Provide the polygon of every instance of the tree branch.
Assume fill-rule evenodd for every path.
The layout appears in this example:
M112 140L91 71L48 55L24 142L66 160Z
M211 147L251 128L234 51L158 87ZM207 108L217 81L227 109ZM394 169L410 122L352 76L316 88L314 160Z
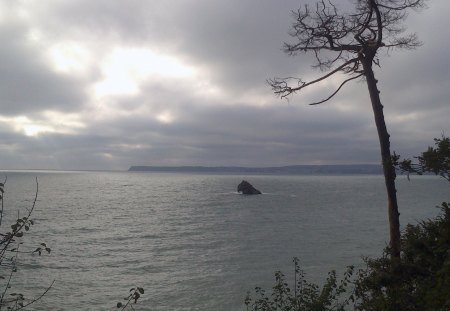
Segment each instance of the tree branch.
M423 7L425 6L424 0L405 0L398 6L392 6L381 3L377 3L379 7L391 10L395 10L400 11L404 10L408 8L412 8ZM390 1L396 3L401 1Z
M52 282L42 294L28 303L23 305L23 306L15 310L20 310L24 309L28 306L36 302L42 298L43 296L47 294L47 293L52 287L55 282L55 280L52 281Z
M345 62L338 67L333 70L325 75L314 80L309 82L304 82L299 79L298 80L299 87L290 87L286 82L292 78L276 79L277 78L267 81L272 88L275 94L278 94L282 98L289 96L289 95L298 91L304 88L328 78L336 73L340 71L345 71L346 67L351 64L356 64L359 60L358 58L354 58Z
M380 11L378 5L375 0L371 0L372 5L375 12L377 24L377 33L376 49L381 46L382 46L383 34L383 25Z
M327 98L318 102L312 103L308 105L318 105L323 103L329 100L334 97L347 82L351 81L360 77L364 75L363 73L362 73L358 75L345 80L340 85L336 90L335 92L334 92Z

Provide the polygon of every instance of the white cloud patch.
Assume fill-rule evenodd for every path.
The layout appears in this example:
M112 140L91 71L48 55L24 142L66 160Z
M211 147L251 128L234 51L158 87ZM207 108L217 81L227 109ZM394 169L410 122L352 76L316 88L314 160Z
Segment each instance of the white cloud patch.
M94 86L96 98L98 98L109 95L135 95L139 93L141 83L148 79L157 79L162 77L185 78L193 77L195 70L183 64L174 57L157 54L148 49L126 48L115 48L110 55L105 58L101 65L102 77L103 79Z
M75 42L61 42L53 45L49 50L49 56L51 60L52 64L57 71L67 74L85 74L91 65L92 57L87 49L82 44ZM35 34L34 37L38 36L38 34ZM33 33L31 35L33 38Z
M30 117L22 115L21 116L9 117L0 116L0 122L4 124L4 126L27 136L34 137L47 133L74 134L80 129L84 128L85 126L79 119L78 115L63 114L51 111L45 111L39 116L35 116L32 120Z

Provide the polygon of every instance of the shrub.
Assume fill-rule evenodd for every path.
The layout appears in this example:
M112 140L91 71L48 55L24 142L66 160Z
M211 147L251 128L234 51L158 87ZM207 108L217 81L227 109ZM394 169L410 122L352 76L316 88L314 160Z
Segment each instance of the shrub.
M331 310L386 311L450 311L450 203L442 203L441 207L442 213L434 219L423 221L415 225L408 224L401 236L402 250L400 258L392 258L388 247L384 249L381 257L373 259L365 258L366 266L355 273L351 265L344 274L342 280L338 281L335 271L331 271L322 287L306 281L304 271L300 269L298 259L294 258L295 271L293 291L285 280L285 276L280 272L275 272L275 284L269 296L262 288L255 287L255 300L248 292L245 302L248 311L327 311Z
M366 259L367 268L360 272L356 284L356 295L359 301L357 310L402 310L409 311L422 310L439 311L450 310L450 207L449 203L441 203L442 214L434 219L423 221L416 225L408 224L402 235L402 251L400 261L388 257L389 250L385 249L381 258L373 259Z
M277 310L290 311L312 311L345 310L345 308L353 299L352 295L343 296L348 290L353 274L354 268L349 266L342 280L338 281L335 271L330 271L324 285L320 287L314 283L310 283L306 280L304 271L300 268L298 258L293 258L295 268L293 289L286 283L284 274L279 271L275 273L275 284L270 295L267 295L265 291L259 287L255 287L256 298L253 300L249 292L245 300L248 311L273 311Z

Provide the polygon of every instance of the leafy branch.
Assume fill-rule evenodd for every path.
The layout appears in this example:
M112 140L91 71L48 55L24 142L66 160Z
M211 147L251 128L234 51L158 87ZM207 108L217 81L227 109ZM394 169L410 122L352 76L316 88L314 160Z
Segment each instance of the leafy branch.
M138 300L144 292L144 289L141 287L134 287L129 290L129 295L123 299L127 302L124 303L120 302L117 303L116 307L120 309L121 309L121 311L125 310L128 306L133 310L135 309L132 306L133 303L136 304Z
M27 254L35 253L42 254L42 251L51 252L51 250L45 243L41 243L39 247L31 251L21 251L20 248L22 244L21 240L23 237L25 232L28 232L34 224L34 221L30 218L35 208L38 196L39 185L36 177L36 189L34 199L31 208L27 210L26 216L22 217L18 216L16 221L10 226L10 230L4 233L0 233L0 267L5 267L9 268L9 273L7 277L0 275L0 279L7 279L0 297L0 311L3 307L7 307L7 310L22 310L41 299L52 287L55 281L52 282L41 295L28 301L22 293L18 292L13 292L8 294L12 287L11 283L15 272L17 272L19 254L29 253ZM0 184L0 199L1 203L0 226L1 227L3 218L4 208L4 204L5 186L7 178L6 177L4 182ZM7 253L13 253L12 257L7 256Z

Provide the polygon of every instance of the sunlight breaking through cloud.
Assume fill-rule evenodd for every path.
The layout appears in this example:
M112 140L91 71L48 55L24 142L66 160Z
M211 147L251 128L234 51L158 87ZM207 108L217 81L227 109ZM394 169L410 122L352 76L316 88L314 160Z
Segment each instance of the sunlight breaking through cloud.
M167 123L172 123L174 121L174 117L169 111L165 111L157 115L156 119L162 123L169 124Z
M116 48L105 60L101 66L104 79L95 85L95 94L97 98L109 95L135 95L139 93L139 86L144 80L160 76L183 78L187 78L194 75L194 70L190 67L183 64L175 58L168 56L158 54L148 49L128 48Z
M50 57L52 61L54 68L58 71L65 73L79 73L86 72L90 64L91 56L87 48L76 42L62 42L54 45L50 50ZM30 40L39 40L39 32L33 30L30 34Z
M45 133L73 134L85 126L82 122L78 120L78 116L76 115L64 114L51 111L47 111L42 114L42 118L37 119L33 119L27 116L23 116L10 117L0 116L0 123L4 123L8 127L12 128L15 132L21 133L29 137L35 137Z

